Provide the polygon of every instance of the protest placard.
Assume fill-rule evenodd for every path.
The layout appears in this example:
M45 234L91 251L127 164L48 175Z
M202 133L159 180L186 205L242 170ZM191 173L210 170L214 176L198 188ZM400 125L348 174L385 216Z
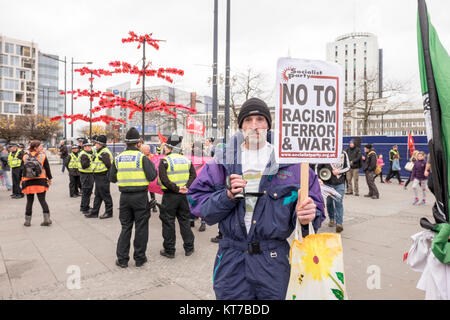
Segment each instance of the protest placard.
M301 162L328 163L336 161L340 155L342 148L343 104L343 85L342 69L338 64L324 61L286 58L279 58L277 68L277 102L275 110L276 129L275 146L277 161L281 163L297 163Z

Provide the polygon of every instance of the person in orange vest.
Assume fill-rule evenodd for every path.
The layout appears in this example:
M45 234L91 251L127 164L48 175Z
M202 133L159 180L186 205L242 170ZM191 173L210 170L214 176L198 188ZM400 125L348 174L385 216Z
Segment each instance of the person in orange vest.
M41 224L41 226L49 226L53 223L50 219L50 213L48 205L45 198L46 194L52 182L52 176L48 160L45 154L42 152L43 148L41 142L37 140L30 141L29 152L24 155L22 159L21 169L22 173L21 183L22 192L26 195L27 199L25 215L25 221L24 226L31 227L32 208L34 200L34 194L36 194L43 210L44 221Z

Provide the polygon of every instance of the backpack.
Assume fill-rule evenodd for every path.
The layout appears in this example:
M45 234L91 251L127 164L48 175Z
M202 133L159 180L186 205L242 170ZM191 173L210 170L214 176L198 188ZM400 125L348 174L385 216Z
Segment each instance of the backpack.
M39 177L42 173L43 168L36 154L36 156L32 156L31 154L28 154L26 160L24 160L24 177L27 178L35 178Z

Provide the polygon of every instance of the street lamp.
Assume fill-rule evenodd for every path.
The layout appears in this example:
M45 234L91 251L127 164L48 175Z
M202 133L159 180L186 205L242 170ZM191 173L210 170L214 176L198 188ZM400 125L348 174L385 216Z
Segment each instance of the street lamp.
M74 72L73 64L91 64L94 62L74 62L72 56L71 67L71 91L73 92L73 82L74 76L73 78ZM71 96L71 113L73 116L73 94ZM73 138L73 124L71 124L71 138Z
M65 66L64 71L64 92L66 92L66 68L67 64L66 57L64 57L64 61L46 54L41 54L44 56L51 59L61 62L63 62ZM66 102L67 100L65 95L64 100L64 114L66 114L67 107ZM63 138L65 141L66 137L66 122L64 122L64 131Z

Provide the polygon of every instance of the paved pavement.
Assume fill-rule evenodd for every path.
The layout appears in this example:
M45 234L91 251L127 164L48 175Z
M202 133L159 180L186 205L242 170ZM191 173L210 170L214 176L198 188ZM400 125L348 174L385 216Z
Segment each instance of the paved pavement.
M7 191L0 191L0 299L196 299L215 299L212 283L213 264L218 246L209 240L217 234L217 226L208 226L205 232L198 232L199 222L195 226L195 253L188 258L184 254L180 235L177 229L177 250L175 259L168 259L159 255L159 251L162 247L161 222L158 213L151 213L148 252L149 263L137 269L131 259L128 269L122 269L115 266L115 255L116 243L120 230L118 206L119 193L116 185L112 184L111 188L114 204L114 218L105 220L87 219L79 212L80 198L69 198L67 173L61 174L60 165L52 164L54 182L47 196L53 223L51 227L41 227L42 213L39 203L35 201L31 228L23 227L26 199L11 200ZM424 216L431 217L431 204L420 206L412 206L413 193L410 188L407 192L395 182L389 185L377 183L381 196L378 201L362 197L367 191L364 178L360 176L360 197L346 196L344 200L344 230L342 234L347 291L349 299L424 299L424 292L415 288L420 274L413 271L402 261L403 254L409 249L411 242L410 236L421 230L419 219ZM328 219L319 232L334 232L327 225ZM378 270L380 275L378 288L375 278ZM78 273L81 281L76 281Z

